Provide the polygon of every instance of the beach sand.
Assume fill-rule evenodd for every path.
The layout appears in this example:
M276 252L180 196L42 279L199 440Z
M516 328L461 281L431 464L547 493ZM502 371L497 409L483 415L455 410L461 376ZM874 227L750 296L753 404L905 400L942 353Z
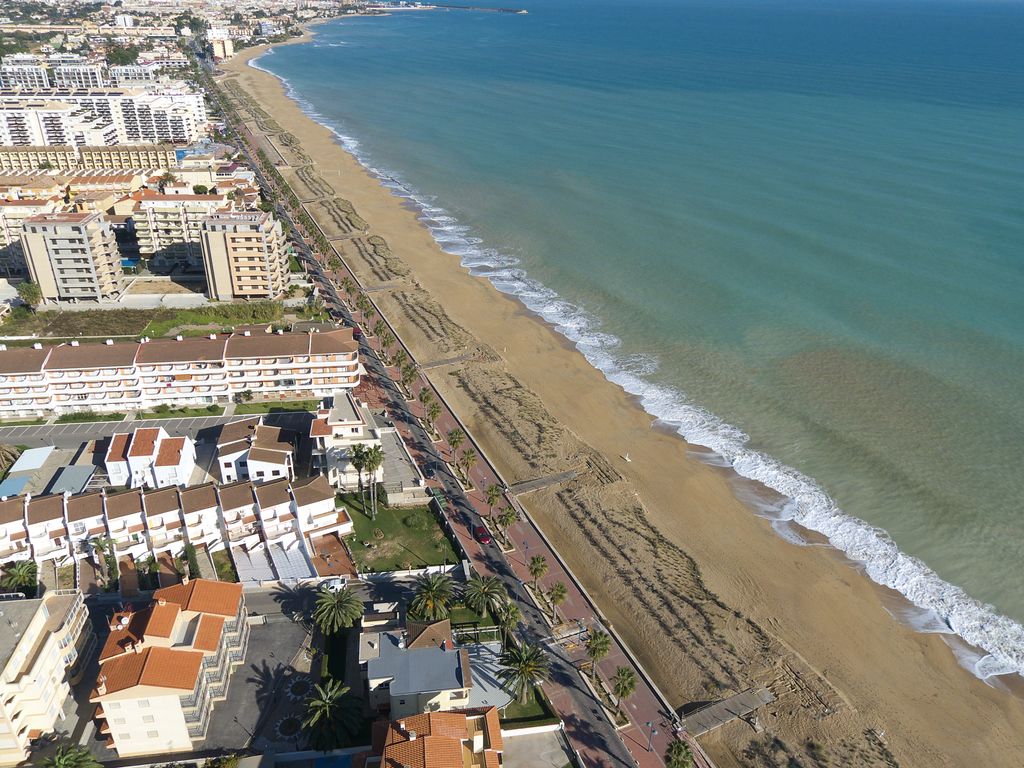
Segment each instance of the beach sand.
M510 483L574 469L574 480L520 498L676 707L710 700L757 685L767 685L779 698L758 712L762 733L737 721L700 740L720 766L857 766L861 765L958 766L974 762L1007 767L1024 765L1024 702L988 686L961 668L941 636L917 634L893 620L883 606L893 599L829 547L798 547L783 540L735 496L735 475L700 462L679 436L657 428L633 399L609 382L559 335L483 279L471 277L454 256L442 252L411 207L389 192L340 147L333 133L303 115L276 78L246 65L261 49L251 49L226 64L224 85L247 110L248 125L290 165L280 170L302 200L321 200L310 208L360 278L421 363L457 357L463 361L430 370L431 379L455 407ZM360 234L361 216L372 236Z

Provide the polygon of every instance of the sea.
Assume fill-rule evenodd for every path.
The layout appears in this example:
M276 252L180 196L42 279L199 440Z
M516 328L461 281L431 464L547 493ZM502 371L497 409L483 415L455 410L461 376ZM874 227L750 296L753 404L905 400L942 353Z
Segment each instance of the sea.
M436 9L343 19L319 26L312 42L273 49L254 64L282 78L302 105L396 193L417 205L440 245L558 329L606 376L632 393L660 423L709 450L708 458L779 492L755 498L751 513L769 516L782 534L799 544L818 531L874 580L903 594L915 608L893 613L922 630L955 634L962 663L983 679L1024 670L1024 2L941 0L503 0L528 14Z

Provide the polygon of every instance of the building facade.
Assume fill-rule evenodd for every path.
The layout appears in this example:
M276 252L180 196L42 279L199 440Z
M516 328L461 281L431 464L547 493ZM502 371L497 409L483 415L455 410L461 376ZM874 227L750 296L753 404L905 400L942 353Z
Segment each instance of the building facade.
M120 293L122 272L114 231L100 213L54 213L31 217L24 220L21 237L22 251L30 277L40 288L44 300L78 301L83 300L96 301L113 297Z
M219 300L276 298L283 293L287 285L289 268L285 237L281 226L269 212L252 211L221 214L207 218L202 224L202 247L208 294L210 298Z

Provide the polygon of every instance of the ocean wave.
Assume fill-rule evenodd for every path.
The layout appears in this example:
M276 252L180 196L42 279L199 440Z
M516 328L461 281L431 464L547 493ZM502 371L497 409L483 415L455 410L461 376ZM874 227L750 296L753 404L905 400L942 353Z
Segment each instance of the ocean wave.
M624 352L620 338L604 332L594 316L528 275L513 257L482 246L483 242L432 198L419 194L392 172L374 166L355 138L345 134L302 97L287 79L257 64L257 60L272 53L272 48L249 64L280 79L289 95L307 115L332 131L341 145L389 189L418 208L421 220L444 251L457 256L471 274L487 278L499 291L515 297L566 338L609 380L634 396L659 424L672 427L689 443L706 447L715 453L710 462L732 468L738 475L759 482L785 498L776 515L769 516L776 534L797 545L808 545L796 526L823 534L831 545L862 566L867 576L877 583L897 591L921 611L916 620L892 614L920 632L934 632L938 621L966 643L950 644L961 664L976 676L991 683L1002 674L1024 675L1024 626L944 580L919 559L902 552L884 530L842 512L815 480L763 453L750 448L748 435L691 401L680 391L647 379L658 368L656 359Z

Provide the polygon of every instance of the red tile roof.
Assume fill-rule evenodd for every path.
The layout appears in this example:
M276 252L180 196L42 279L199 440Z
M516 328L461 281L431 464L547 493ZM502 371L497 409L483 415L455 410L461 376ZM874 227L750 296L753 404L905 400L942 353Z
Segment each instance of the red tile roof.
M184 584L180 584L156 590L153 595L156 600L163 599L178 604L182 610L214 614L233 618L237 614L242 595L242 584L196 579Z
M147 457L153 455L161 429L159 428L142 428L136 430L132 438L128 454L129 457Z
M92 701L138 686L161 688L187 692L194 689L201 668L203 652L159 647L150 647L139 653L126 654L108 661L102 665L97 685L105 684L105 692L100 694L98 688L93 692Z
M106 456L106 462L123 462L127 460L128 453L127 449L131 436L129 433L119 433L112 436Z
M166 439L161 441L155 463L156 466L179 466L181 459L181 455L185 445L186 437L175 437Z

